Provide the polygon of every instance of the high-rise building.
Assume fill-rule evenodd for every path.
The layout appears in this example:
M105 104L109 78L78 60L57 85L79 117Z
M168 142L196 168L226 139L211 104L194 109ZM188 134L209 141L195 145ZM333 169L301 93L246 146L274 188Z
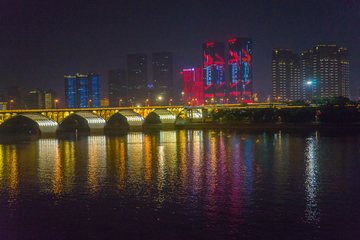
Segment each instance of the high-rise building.
M205 71L201 68L190 68L188 69L183 69L184 83L184 104L187 105L203 105L204 103L204 94L203 71Z
M30 96L28 100L27 105L26 103L28 109L44 109L45 101L44 97L44 93L42 90L38 89L35 90L31 91L30 92Z
M128 54L127 57L127 68L128 86L128 90L129 104L132 106L144 106L148 97L148 79L147 58L147 54Z
M293 53L290 49L285 49L277 48L272 51L272 85L273 101L278 102L297 100L301 99L300 68L300 60L299 56Z
M306 66L309 64L310 58L312 62L312 78L310 75L305 77L302 81L306 81L311 92L311 98L328 98L341 96L345 97L349 97L349 66L348 53L347 48L339 47L335 45L327 44L319 44L314 47L312 52L312 56L302 60L302 64Z
M47 109L53 109L57 107L56 105L57 105L58 100L56 99L57 97L57 93L55 91L50 89L51 90L45 91L43 92L44 96L44 100L45 100L44 104L45 104L44 108Z
M114 70L109 70L108 72L109 94L109 106L112 107L128 106L128 87L126 75L126 70L116 69Z
M152 59L153 89L152 100L154 103L154 98L157 99L161 96L162 101L158 101L160 105L168 105L173 99L173 90L174 86L173 81L173 58L171 52L157 52L152 54Z
M313 54L313 50L303 50L301 54L301 88L302 86L301 93L301 99L306 100L310 100L312 95L311 91L312 87L313 71L313 59L312 61Z
M205 94L205 104L220 103L226 103L226 96L225 73L225 44L222 42L211 42L209 43L203 43L203 52L204 62L203 66L205 70L204 84Z
M56 92L52 90L44 91L43 91L38 88L36 90L30 91L30 96L26 98L24 98L25 104L25 108L28 109L51 109L55 108Z
M21 101L20 92L20 88L16 86L10 86L8 89L8 102L9 110L13 110L20 109L21 107Z
M65 75L64 77L65 87L65 104L66 108L83 108L92 107L96 108L101 106L100 103L100 75L91 73L85 74L81 74L77 73L77 74L73 76L69 76Z
M247 102L247 103L252 102L253 89L252 80L252 38L236 38L229 40L229 75L230 73L229 82L229 99L230 103Z

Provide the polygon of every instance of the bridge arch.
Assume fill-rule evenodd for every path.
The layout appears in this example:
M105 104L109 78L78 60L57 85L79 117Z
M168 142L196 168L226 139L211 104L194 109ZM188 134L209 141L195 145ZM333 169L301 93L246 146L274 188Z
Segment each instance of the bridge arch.
M176 120L176 116L173 113L166 109L155 109L155 110L148 114L148 115L145 120L145 124L152 125L152 124L163 125L174 125Z
M103 118L96 114L91 112L85 111L81 111L68 115L64 120L59 123L58 133L68 132L91 133L103 133L103 132L105 125L105 121Z
M0 126L0 133L5 134L24 134L28 135L39 134L43 133L44 134L49 134L47 133L53 134L57 131L58 124L56 121L48 117L38 113L24 113L15 116L4 121Z
M106 121L106 125L105 128L106 132L109 132L113 130L122 130L126 129L127 130L133 128L142 128L143 122L144 124L144 119L141 115L137 113L132 110L122 110L120 111L115 113Z

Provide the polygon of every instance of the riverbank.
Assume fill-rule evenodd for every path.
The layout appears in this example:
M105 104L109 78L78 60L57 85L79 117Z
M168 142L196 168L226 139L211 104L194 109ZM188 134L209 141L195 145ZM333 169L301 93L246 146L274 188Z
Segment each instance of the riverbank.
M295 123L251 123L247 124L225 123L186 123L182 124L176 125L176 129L238 129L250 131L265 131L269 130L276 131L290 130L292 131L307 130L311 130L318 131L316 130L331 131L360 131L360 123L350 123L348 124L344 123L338 124L340 123Z

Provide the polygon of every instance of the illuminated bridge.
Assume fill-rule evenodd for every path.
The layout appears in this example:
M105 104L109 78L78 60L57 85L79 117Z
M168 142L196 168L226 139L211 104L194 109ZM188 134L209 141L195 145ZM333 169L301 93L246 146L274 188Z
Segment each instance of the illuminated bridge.
M86 131L90 131L102 130L107 127L122 128L142 127L144 125L175 125L176 121L185 122L195 120L205 122L209 112L215 109L242 109L265 108L295 108L304 106L289 106L277 103L270 103L262 104L257 104L241 105L237 104L219 105L191 106L160 106L138 107L99 108L67 109L45 109L23 110L10 110L0 111L0 131L6 129L10 133L20 129L19 126L33 126L33 130L37 128L43 133L74 129Z

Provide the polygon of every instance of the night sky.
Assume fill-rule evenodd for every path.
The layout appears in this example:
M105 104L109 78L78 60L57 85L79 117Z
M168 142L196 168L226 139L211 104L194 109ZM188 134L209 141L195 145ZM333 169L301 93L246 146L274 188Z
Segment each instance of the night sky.
M360 83L360 1L243 1L113 1L22 1L0 1L0 94L6 95L8 86L20 86L23 96L37 87L46 90L53 89L58 92L60 107L64 104L64 75L92 72L101 74L102 98L108 97L107 69L126 69L126 53L146 53L150 57L152 52L163 51L173 52L175 80L182 68L195 67L203 67L202 42L227 41L232 38L241 37L251 37L253 41L253 80L254 92L260 94L260 99L271 93L271 52L274 47L287 47L299 55L303 49L312 49L316 43L334 43L348 48L350 57L350 91L352 100L357 97L356 90Z

